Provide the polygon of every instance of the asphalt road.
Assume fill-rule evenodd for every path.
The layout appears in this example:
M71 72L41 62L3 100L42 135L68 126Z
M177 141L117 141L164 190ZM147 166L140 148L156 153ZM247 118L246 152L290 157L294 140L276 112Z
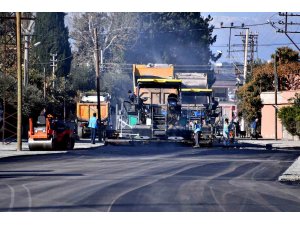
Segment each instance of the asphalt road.
M109 146L91 150L80 150L62 154L11 157L0 159L0 211L143 211L186 211L211 211L215 212L224 211L238 212L243 211L300 211L300 185L290 185L281 183L276 180L292 163L300 153L295 151L274 151L242 149L193 149L189 147L166 145L158 145L154 146Z

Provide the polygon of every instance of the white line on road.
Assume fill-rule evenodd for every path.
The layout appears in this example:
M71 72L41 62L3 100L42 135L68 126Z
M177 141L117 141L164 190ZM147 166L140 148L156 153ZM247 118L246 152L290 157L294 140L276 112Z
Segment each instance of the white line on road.
M13 187L7 184L6 184L10 190L11 192L11 196L9 208L9 211L12 211L10 210L14 207L15 197L15 192Z
M112 207L116 201L122 197L123 196L131 192L147 186L152 184L160 180L165 179L169 177L173 176L181 172L194 168L200 166L198 165L194 166L190 166L186 168L186 167L176 171L176 172L168 174L164 176L149 182L147 182L147 183L137 187L135 187L122 193L119 195L113 200L108 208L107 212L110 212Z
M210 185L209 189L210 187L210 191L214 199L217 204L222 210L224 212L226 212L225 208L224 208L220 202L218 200L216 196L212 187Z
M28 211L30 211L32 206L32 200L30 190L31 189L27 188L25 184L22 185L23 187L26 191L28 195Z

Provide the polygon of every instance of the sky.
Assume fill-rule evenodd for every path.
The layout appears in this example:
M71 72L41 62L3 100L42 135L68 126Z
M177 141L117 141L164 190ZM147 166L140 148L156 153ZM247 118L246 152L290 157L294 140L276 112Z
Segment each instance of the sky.
M210 14L213 18L213 21L210 23L217 28L220 28L220 23L223 22L223 26L229 27L231 23L234 23L234 26L240 26L243 22L245 25L249 25L262 24L268 22L266 21L276 22L276 23L284 17L280 17L277 12L209 12L209 13L203 11L202 16L206 17ZM276 48L283 46L287 46L296 50L296 48L288 38L285 34L276 32L276 29L269 24L263 24L265 25L250 26L250 32L258 35L258 48L256 53L253 57L262 59L266 61L270 60L272 54L275 52ZM236 61L242 61L244 56L243 57L243 52L236 52L232 53L230 59L228 49L229 37L229 30L231 29L215 29L213 34L217 36L217 40L211 48L213 52L220 50L223 52L222 58L220 60L221 62L233 60ZM231 42L231 50L242 50L242 46L232 46L238 44L242 44L241 37L235 36L241 32L246 32L240 29L232 29ZM300 33L298 34L291 34L292 39L300 46ZM300 25L295 25L292 30L300 32ZM292 21L300 23L300 16L298 17L294 17ZM277 28L282 25L276 24Z

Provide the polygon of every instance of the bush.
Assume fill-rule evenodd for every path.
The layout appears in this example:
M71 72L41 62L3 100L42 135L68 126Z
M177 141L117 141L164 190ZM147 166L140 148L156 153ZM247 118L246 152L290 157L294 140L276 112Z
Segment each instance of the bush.
M283 125L286 129L289 132L293 135L295 135L300 136L300 132L298 128L297 130L297 122L299 125L300 119L300 106L298 105L294 105L289 107L284 107L279 110L278 116L281 120Z

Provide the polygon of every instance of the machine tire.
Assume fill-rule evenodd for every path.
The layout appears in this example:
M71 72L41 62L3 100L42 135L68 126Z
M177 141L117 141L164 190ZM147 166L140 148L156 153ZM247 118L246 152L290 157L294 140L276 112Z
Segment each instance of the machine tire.
M66 143L66 149L69 150L73 150L74 148L75 143L75 139L73 138L67 138Z
M83 138L83 130L81 126L80 127L80 123L78 123L78 128L77 129L79 140Z

